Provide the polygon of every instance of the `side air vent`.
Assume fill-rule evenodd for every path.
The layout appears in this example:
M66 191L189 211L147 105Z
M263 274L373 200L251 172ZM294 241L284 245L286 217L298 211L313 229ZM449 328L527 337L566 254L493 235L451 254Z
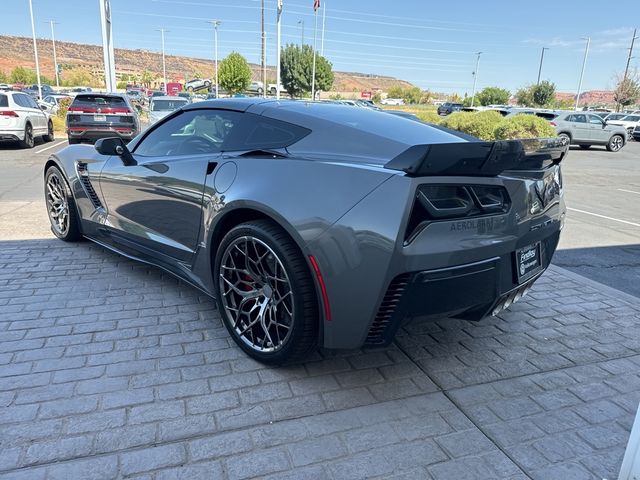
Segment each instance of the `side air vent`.
M395 278L390 284L380 306L376 316L369 330L365 343L367 345L382 345L387 343L389 337L388 330L392 322L392 318L403 295L411 274L404 274Z
M89 177L89 173L87 169L87 164L80 161L77 165L78 176L85 192L93 205L95 209L104 208L99 198L92 185Z

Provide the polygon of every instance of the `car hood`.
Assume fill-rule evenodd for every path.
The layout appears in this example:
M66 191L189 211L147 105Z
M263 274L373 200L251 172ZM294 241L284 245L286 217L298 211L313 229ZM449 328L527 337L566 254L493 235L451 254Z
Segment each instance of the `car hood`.
M607 125L613 126L634 127L640 124L639 122L625 121L621 121L617 120L619 121L613 121L607 122Z

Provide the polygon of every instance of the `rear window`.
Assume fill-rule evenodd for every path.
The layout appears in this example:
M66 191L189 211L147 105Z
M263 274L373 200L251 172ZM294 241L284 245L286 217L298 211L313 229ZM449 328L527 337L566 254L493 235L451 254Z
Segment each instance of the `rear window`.
M154 111L172 111L181 107L187 104L188 102L184 100L180 100L176 99L177 100L153 100L151 110Z
M629 115L631 116L627 116L622 119L623 120L625 121L636 122L640 121L640 116L634 115Z
M0 107L8 107L8 99L6 95L2 94L0 94Z
M102 105L110 107L122 107L126 106L126 102L122 97L103 95L79 95L74 98L73 105Z
M546 112L536 112L535 115L542 118L546 120L552 120L558 117L558 114L554 113Z

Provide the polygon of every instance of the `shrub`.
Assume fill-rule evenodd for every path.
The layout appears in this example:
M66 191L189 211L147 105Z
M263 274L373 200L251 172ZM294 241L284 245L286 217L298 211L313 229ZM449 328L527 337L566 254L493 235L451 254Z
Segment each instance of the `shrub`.
M450 115L440 123L445 127L457 130L476 137L482 140L490 141L495 139L495 131L497 126L503 119L500 113L490 110L485 111L473 112L457 112Z
M428 123L436 124L440 124L443 118L434 111L427 111L421 110L423 111L414 111L415 115L421 120Z
M495 139L500 140L513 139L536 138L552 137L556 136L555 129L550 125L548 121L533 115L521 114L515 116L503 119L495 129Z
M59 101L58 106L58 110L56 114L57 117L61 118L64 122L68 109L71 104L73 99L70 96Z
M52 116L51 119L53 124L54 130L57 133L64 133L65 131L65 121L64 117L54 116Z

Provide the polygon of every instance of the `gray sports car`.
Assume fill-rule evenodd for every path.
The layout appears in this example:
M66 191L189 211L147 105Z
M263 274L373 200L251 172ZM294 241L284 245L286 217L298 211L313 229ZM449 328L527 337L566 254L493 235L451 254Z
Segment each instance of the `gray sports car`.
M99 140L94 146L72 145L51 156L44 167L46 204L54 235L67 242L87 238L124 255L161 267L217 299L218 308L232 337L245 352L263 362L276 364L306 355L313 347L346 348L389 344L401 323L417 316L448 317L476 320L498 312L523 296L549 264L558 242L565 216L560 165L568 147L555 140L483 142L463 134L386 113L331 104L246 98L198 102L177 110L127 144L117 137Z

